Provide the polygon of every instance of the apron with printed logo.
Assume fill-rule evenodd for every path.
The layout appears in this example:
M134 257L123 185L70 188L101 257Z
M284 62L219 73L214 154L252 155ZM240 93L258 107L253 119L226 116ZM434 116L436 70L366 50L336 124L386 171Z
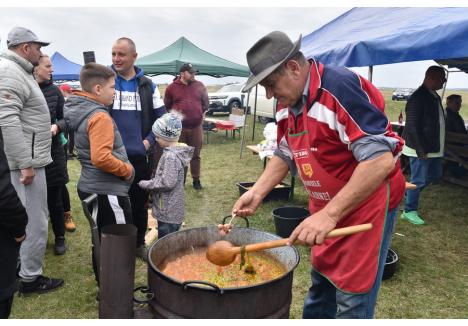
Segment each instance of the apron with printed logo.
M372 288L377 274L379 255L388 206L389 191L388 182L384 181L371 196L364 201L353 211L338 222L336 228L344 227L371 222L373 226L371 230L347 236L330 239L326 239L322 245L313 246L311 250L311 261L314 269L333 283L335 287L345 292L354 293L366 293ZM345 186L346 182L331 175L317 162L316 155L320 155L320 143L327 140L313 138L313 131L320 122L307 117L307 107L313 109L311 102L304 107L302 114L295 119L302 119L303 123L299 124L298 131L290 126L296 126L293 114L288 114L288 143L294 157L298 172L309 195L309 209L312 215L325 207L334 196Z

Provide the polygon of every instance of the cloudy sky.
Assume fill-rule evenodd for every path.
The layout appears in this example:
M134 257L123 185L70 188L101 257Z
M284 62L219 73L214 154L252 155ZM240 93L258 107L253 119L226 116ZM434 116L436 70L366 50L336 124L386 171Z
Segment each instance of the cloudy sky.
M95 51L97 63L111 64L111 46L117 38L124 36L130 37L136 42L138 55L143 56L162 49L175 41L180 37L184 36L201 48L227 60L246 65L245 54L254 42L272 30L283 30L295 41L300 34L306 35L347 11L352 7L308 8L295 7L283 8L258 8L253 7L233 8L222 7L194 8L183 7L171 8L131 8L127 7L113 8L86 7L82 8L66 7L38 7L0 7L0 50L5 49L7 35L12 26L23 26L31 29L41 38L53 42L50 46L44 48L44 52L50 55L59 50L67 58L78 63L83 64L82 51ZM378 66L374 67L374 83L380 87L417 87L421 82L425 70L433 61ZM458 73L450 75L448 88L468 88L468 74ZM221 79L205 78L205 84L221 84L233 79L225 78ZM168 76L158 78L160 82L166 82L172 79ZM361 67L358 72L367 77L367 69Z

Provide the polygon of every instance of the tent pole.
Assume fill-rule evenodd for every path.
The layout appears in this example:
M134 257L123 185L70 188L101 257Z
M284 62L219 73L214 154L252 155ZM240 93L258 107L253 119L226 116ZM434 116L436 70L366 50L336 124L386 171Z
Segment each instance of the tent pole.
M368 79L371 83L372 82L373 74L373 66L369 66L368 73Z
M246 127L247 111L244 115L244 120L242 136L240 144L240 159L242 159L243 150L244 144L245 133ZM251 91L249 90L247 94L247 98L246 109L246 112L248 107L249 106L249 102L250 96Z
M255 96L254 105L253 122L252 138L252 142L253 141L255 137L255 133L256 117L257 99L258 87L258 83L255 87ZM248 106L247 107L248 109Z
M445 81L441 96L441 100L445 99L444 98L445 93L447 84L448 82L450 71L446 70L447 72L446 83Z

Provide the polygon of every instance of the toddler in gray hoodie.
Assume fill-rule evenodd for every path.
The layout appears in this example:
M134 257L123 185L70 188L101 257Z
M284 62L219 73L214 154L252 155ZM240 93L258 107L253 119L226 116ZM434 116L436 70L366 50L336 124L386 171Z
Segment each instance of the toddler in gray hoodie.
M163 153L156 170L155 176L150 180L142 180L137 184L143 189L151 191L152 197L152 215L158 222L158 238L179 230L184 219L185 204L184 183L184 168L189 165L194 152L194 148L178 142L182 128L181 115L175 112L165 114L155 121L152 127L153 132L159 145L163 148Z

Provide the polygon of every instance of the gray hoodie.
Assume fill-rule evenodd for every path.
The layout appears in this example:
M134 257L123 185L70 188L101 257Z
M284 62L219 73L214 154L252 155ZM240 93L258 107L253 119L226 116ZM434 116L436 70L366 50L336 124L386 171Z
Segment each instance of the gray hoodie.
M144 189L152 191L152 215L159 221L175 224L181 224L184 219L185 204L184 181L184 168L188 166L192 158L194 151L194 147L186 146L184 143L179 145L167 147L163 149L163 153L159 162L154 179L148 180L140 181L139 186Z
M65 120L70 131L75 133L75 145L82 168L80 178L77 185L79 190L91 194L101 194L121 196L128 196L128 191L133 180L133 177L126 181L115 175L104 171L94 166L91 161L91 152L88 131L88 121L96 112L104 112L108 114L106 107L84 96L72 96L66 101L64 112ZM112 151L112 155L125 163L129 163L123 142L115 122L114 123L114 142Z

